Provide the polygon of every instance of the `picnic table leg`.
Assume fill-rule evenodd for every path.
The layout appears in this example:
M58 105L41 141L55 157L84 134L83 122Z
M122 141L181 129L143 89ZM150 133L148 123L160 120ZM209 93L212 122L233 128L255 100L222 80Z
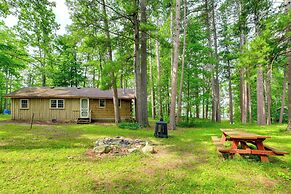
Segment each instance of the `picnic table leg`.
M256 144L257 149L260 150L265 150L265 148L262 141L257 141ZM261 162L269 162L268 156L266 155L260 155Z
M224 133L222 133L221 139L221 143L224 144L226 140L226 137Z
M237 149L239 144L239 141L237 140L233 140L232 143L232 149ZM233 158L235 154L236 153L231 153L230 156L230 158Z

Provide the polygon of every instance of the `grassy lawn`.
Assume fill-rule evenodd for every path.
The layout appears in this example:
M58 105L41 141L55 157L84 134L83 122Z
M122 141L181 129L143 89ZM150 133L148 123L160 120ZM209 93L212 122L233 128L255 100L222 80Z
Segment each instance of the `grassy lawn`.
M153 129L139 130L120 129L111 124L69 125L36 125L30 130L28 124L15 124L1 121L0 126L0 193L27 193L31 192L44 193L169 193L279 193L290 193L291 183L291 154L281 157L270 157L270 164L258 162L256 158L248 159L237 157L232 160L228 159L224 161L217 155L216 150L211 141L211 136L220 134L219 128L239 128L259 134L272 135L270 139L266 140L267 144L291 153L291 133L284 131L286 125L276 125L260 127L255 125L237 125L231 126L226 123L219 124L207 123L199 123L193 128L179 128L175 131L170 131L170 139L159 139L153 138ZM158 144L156 148L159 153L152 155L147 155L136 153L126 156L91 159L85 154L88 149L92 147L97 138L119 136L146 139ZM0 116L0 121L8 118Z
M0 114L0 121L2 121L9 120L11 117L11 115L6 115Z

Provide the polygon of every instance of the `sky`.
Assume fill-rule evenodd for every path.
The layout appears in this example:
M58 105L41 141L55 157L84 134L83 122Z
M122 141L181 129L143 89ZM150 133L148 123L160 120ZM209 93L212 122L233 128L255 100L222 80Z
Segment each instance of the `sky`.
M60 28L57 32L58 35L62 35L66 33L66 26L72 23L71 22L71 21L68 8L65 4L65 0L51 0L52 2L56 2L56 7L53 8L53 10L56 16L56 21L59 25L60 23ZM8 17L4 19L5 24L9 27L11 27L17 24L17 19L15 16L11 15L8 16Z

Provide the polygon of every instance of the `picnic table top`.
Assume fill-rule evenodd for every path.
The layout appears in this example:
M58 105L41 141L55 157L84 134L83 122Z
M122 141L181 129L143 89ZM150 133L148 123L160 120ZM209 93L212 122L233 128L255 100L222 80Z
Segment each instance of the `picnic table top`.
M254 133L244 132L246 131L241 131L238 129L221 129L221 130L224 134L226 136L230 137L232 139L248 139L252 140L261 139L271 138L271 136L259 135Z

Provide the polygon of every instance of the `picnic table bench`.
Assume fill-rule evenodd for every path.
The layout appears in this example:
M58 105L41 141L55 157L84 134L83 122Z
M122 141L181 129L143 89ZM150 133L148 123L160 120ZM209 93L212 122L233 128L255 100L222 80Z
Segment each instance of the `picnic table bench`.
M216 136L212 136L212 140L218 151L223 154L229 154L232 159L235 154L248 154L259 155L262 162L269 162L268 155L283 156L284 154L288 154L288 152L282 151L280 151L276 149L266 145L265 146L263 142L268 138L271 138L271 136L259 135L242 131L230 129L221 129L222 133L221 139ZM226 149L224 145L225 141L231 141L232 143L231 148ZM253 144L256 148L257 149L252 149L249 144Z

